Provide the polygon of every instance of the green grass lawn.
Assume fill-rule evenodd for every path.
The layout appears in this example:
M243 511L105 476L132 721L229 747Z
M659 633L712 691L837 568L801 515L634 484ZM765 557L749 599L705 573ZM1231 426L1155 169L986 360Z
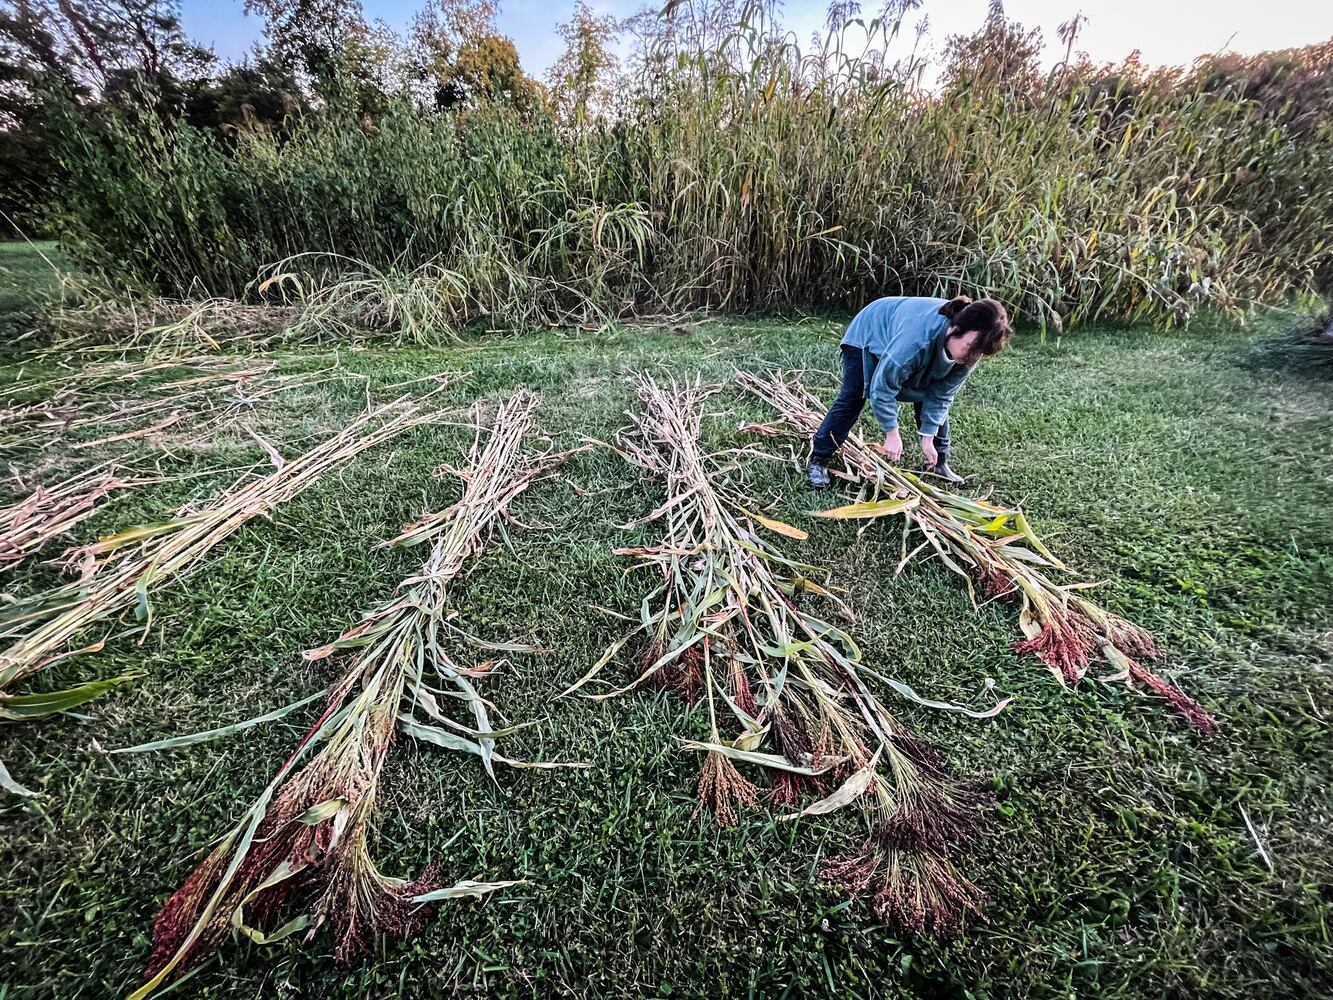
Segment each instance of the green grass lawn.
M13 318L29 309L35 301L51 289L54 279L54 273L48 260L60 260L55 243L0 242L0 330L8 331Z
M988 723L903 705L901 714L995 795L988 836L963 855L962 868L988 892L987 922L945 942L899 937L817 877L821 857L858 840L850 814L782 824L761 810L725 832L694 809L695 756L677 750L673 736L706 736L706 715L672 695L634 694L605 703L556 698L624 628L592 605L634 614L649 582L610 549L654 539L653 527L619 530L660 503L658 488L603 449L582 454L515 505L519 521L464 584L459 611L480 635L537 641L551 652L521 657L482 690L511 720L540 723L513 739L516 756L591 762L590 772L500 772L497 788L474 761L401 738L389 757L377 856L384 872L408 877L437 861L445 878L530 879L487 900L446 903L415 938L381 943L362 965L340 969L323 939L272 946L229 944L174 994L236 997L845 995L850 996L1319 996L1333 991L1333 763L1330 598L1333 573L1329 381L1251 363L1259 334L1203 322L1185 334L1085 330L1056 343L1028 335L974 378L955 407L956 464L1004 501L1022 501L1045 540L1085 578L1105 580L1104 603L1154 632L1168 652L1162 670L1221 719L1220 733L1200 738L1148 697L1091 680L1075 693L1063 692L1042 665L1013 655L1014 612L999 605L974 614L954 576L929 561L894 575L902 541L895 522L857 531L806 516L841 499L808 494L790 464L747 463L747 491L812 537L787 549L830 570L860 615L854 631L869 660L936 698L984 702L987 678L1016 702ZM156 593L152 633L47 671L43 686L140 669L143 679L88 706L84 717L0 728L0 760L41 799L0 801L0 998L122 995L140 980L155 910L255 796L316 714L313 708L229 741L139 757L109 758L94 751L244 719L320 689L332 668L301 661L299 651L332 639L415 568L419 551L373 551L405 521L456 498L457 483L431 471L462 454L470 438L461 428L428 428L368 454L228 541L187 580ZM734 365L832 368L840 326L825 319L481 339L450 350L339 351L337 362L383 386L447 368L474 372L450 397L460 404L524 385L541 391L543 426L563 444L613 435L631 401L623 375L639 368L726 381ZM236 467L265 460L251 438L235 430L174 451L163 472L208 474L121 493L78 537L164 516L227 485ZM347 419L364 403L356 383L332 383L254 414L255 425L289 455ZM717 447L743 443L739 422L766 416L763 406L729 391L717 397L708 435ZM52 449L5 456L20 468L56 473L76 456ZM26 594L53 576L41 565L11 573L2 588ZM284 368L315 368L335 360L332 351L285 356ZM1270 871L1247 828L1247 815L1273 863Z

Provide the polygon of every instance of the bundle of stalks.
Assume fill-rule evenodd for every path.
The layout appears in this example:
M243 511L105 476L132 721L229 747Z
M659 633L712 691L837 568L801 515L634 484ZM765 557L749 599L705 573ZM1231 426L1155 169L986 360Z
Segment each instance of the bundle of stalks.
M265 350L280 342L293 343L287 331L298 316L294 308L271 304L260 305L221 297L184 298L154 297L140 301L126 299L107 289L69 283L65 290L65 301L42 316L42 330L50 344L49 352L65 357L75 354L94 356L135 354L150 358L171 357L194 351L246 353Z
M38 552L53 539L70 531L73 527L93 514L99 501L113 492L133 485L130 481L119 478L103 466L97 466L49 487L39 486L23 499L0 509L0 572L13 568Z
M1139 681L1165 700L1201 732L1215 731L1218 723L1198 703L1142 663L1161 657L1160 651L1150 634L1084 596L1092 583L1058 584L1047 571L1068 569L1038 538L1022 511L953 493L893 465L884 454L853 432L840 449L847 479L866 488L871 498L821 515L836 519L869 519L900 514L905 516L903 557L897 568L900 572L914 556L929 548L953 572L964 579L975 607L977 584L986 598L1017 604L1019 625L1025 638L1013 644L1016 652L1037 656L1063 685L1077 685L1088 672L1093 657L1099 655L1116 670L1103 680ZM816 397L791 374L736 372L739 384L780 412L778 423L749 426L750 431L808 440L819 427L824 410ZM925 539L908 552L908 530L914 527Z
M846 606L813 578L823 571L788 558L757 532L756 524L787 537L805 537L795 528L753 513L718 484L715 464L700 446L703 403L717 389L696 383L662 385L642 374L634 382L641 407L613 445L626 460L665 483L665 502L636 525L661 520L665 536L656 545L619 549L661 573L660 584L643 599L640 626L612 646L593 669L568 690L583 687L630 640L640 639L639 675L627 686L594 697L609 698L643 685L673 689L708 706L709 739L682 741L685 747L704 753L697 791L700 808L708 807L724 827L738 821L738 808L756 806L762 793L736 766L755 765L769 776L768 801L783 808L816 797L799 815L824 814L851 805L863 812L872 832L858 851L825 864L825 875L855 895L868 897L877 916L908 930L942 934L978 914L983 894L957 871L951 858L979 820L980 797L946 774L934 752L886 708L881 696L886 690L928 706L965 711L961 706L925 701L908 686L869 667L847 631L801 607L802 594L813 593L850 619Z
M19 683L65 657L102 648L103 639L81 650L68 651L71 642L89 627L134 607L146 633L151 621L148 590L193 569L218 545L251 519L265 515L362 452L417 426L440 421L446 412L430 399L449 383L442 379L438 387L422 397L405 396L365 412L332 437L264 477L240 481L210 502L169 521L127 529L71 552L71 563L83 566L82 578L13 603L0 614L0 639L11 642L0 654L0 720L28 719L63 711L101 693L106 682L95 682L51 694L17 696L7 693Z
M382 768L396 729L435 745L476 755L493 779L493 762L523 767L567 766L516 761L495 751L495 742L522 727L495 728L473 681L497 669L499 660L466 667L452 647L512 651L531 647L488 643L465 630L449 607L453 588L484 548L515 497L548 473L565 455L524 447L533 432L537 396L521 389L497 407L483 446L479 430L464 467L456 472L465 485L460 501L413 524L385 545L431 544L430 554L418 572L404 581L397 594L330 644L304 654L314 661L344 650L357 650L329 690L325 709L252 806L162 908L155 922L148 982L132 996L145 997L172 975L204 959L235 929L260 942L271 942L306 929L308 937L324 924L331 926L340 960L354 959L375 933L407 934L419 923L426 905L448 898L481 894L518 883L466 881L440 889L436 867L430 865L413 882L381 875L369 852ZM293 903L303 911L274 931L259 930ZM447 715L448 704L460 704L471 717L465 723ZM319 752L297 769L305 753L317 746Z
M52 395L74 388L81 394L95 394L99 388L134 384L173 372L195 374L224 373L234 370L239 363L247 366L264 365L264 371L271 370L272 362L248 360L240 361L233 357L193 354L157 360L131 360L119 359L87 362L72 368L63 355L59 360L61 374L39 375L18 379L0 388L0 399L8 403L20 398L44 393Z
M0 447L39 447L68 436L75 436L75 450L149 437L173 427L185 427L198 438L210 437L259 404L281 393L348 376L336 369L275 375L272 361L213 362L197 370L187 362L178 360L151 364L91 366L87 371L50 380L33 380L12 388L6 395L10 403L0 412L5 428ZM147 381L170 370L188 369L188 374L156 382ZM76 440L91 427L105 433L93 440ZM45 392L46 398L36 402L15 402L17 398ZM133 397L124 396L124 389L133 389Z

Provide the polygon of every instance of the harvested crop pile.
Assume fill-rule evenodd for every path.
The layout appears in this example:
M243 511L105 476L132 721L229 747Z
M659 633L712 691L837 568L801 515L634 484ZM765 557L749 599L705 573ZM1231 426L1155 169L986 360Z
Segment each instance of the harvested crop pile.
M1014 644L1015 651L1039 657L1062 684L1074 686L1086 675L1093 657L1100 656L1117 671L1110 679L1138 681L1163 698L1200 732L1215 731L1218 723L1198 703L1142 663L1161 656L1150 634L1085 597L1087 584L1058 584L1047 572L1067 569L1038 539L1022 512L946 491L900 469L853 432L840 450L848 478L872 491L872 499L824 513L834 519L868 519L903 514L924 539L910 552L905 551L899 570L915 556L929 548L945 566L964 579L975 600L974 587L979 585L985 598L1016 604L1024 638ZM819 401L792 375L737 372L741 386L779 411L777 423L748 427L753 432L808 440L819 427L824 411Z
M296 309L274 304L259 305L235 299L216 297L177 299L157 296L143 301L126 300L117 292L84 280L64 276L65 299L42 318L42 332L59 355L105 356L109 351L121 354L135 353L150 358L172 358L200 351L246 353L264 351L280 342L289 343L288 330L297 317Z
M265 515L356 456L417 426L439 421L446 413L432 399L439 388L421 397L404 397L366 411L336 434L289 463L273 452L277 469L264 477L243 479L210 502L167 522L130 528L74 552L73 561L83 563L83 578L13 602L0 613L0 639L10 643L0 654L0 720L32 719L68 709L91 699L122 678L93 682L56 692L25 695L11 695L12 688L60 659L102 648L103 638L80 650L71 650L71 643L89 627L134 609L146 630L151 619L148 590L192 570L220 543L252 519Z
M174 436L201 441L223 429L245 413L287 391L310 388L330 379L354 377L335 368L278 375L272 361L220 359L203 357L151 362L93 364L71 374L26 380L9 387L2 394L0 449L47 447L58 441L72 439L75 451L121 442L151 439L171 428Z
M465 881L442 889L433 865L412 882L382 875L370 854L379 779L396 730L441 747L477 755L490 775L495 762L521 767L562 767L518 761L495 750L495 742L519 727L494 728L488 702L473 685L500 666L498 659L471 666L455 658L454 649L520 650L528 647L490 644L467 631L450 608L453 589L482 551L515 497L544 476L565 456L549 447L531 449L537 396L520 389L497 408L484 445L476 439L464 467L456 471L465 486L460 501L409 526L387 545L431 544L430 555L394 598L368 614L334 642L305 654L312 660L355 649L340 677L328 688L326 708L246 813L161 909L155 923L148 981L132 997L146 997L172 974L205 959L235 928L258 942L273 942L295 933L330 927L339 959L356 958L376 933L406 935L420 922L426 905L450 898L482 894L514 884ZM300 911L275 930L261 930L291 906ZM451 706L460 706L466 720L452 718Z
M69 532L73 527L93 514L99 502L115 491L129 487L133 484L100 466L77 474L62 482L49 486L39 486L23 499L0 509L0 572L10 569L42 550L50 541Z
M977 795L947 774L935 752L888 710L881 698L887 691L936 708L966 709L923 700L909 687L868 666L848 632L802 606L809 594L850 619L847 609L813 578L823 572L789 558L756 532L758 524L785 537L804 537L797 529L750 512L728 489L700 443L703 404L716 388L673 382L664 386L641 374L633 383L641 406L613 446L626 460L663 484L665 501L638 524L661 522L665 533L655 545L617 550L654 569L661 581L643 600L641 625L613 647L570 691L583 687L627 642L638 639L640 672L628 686L595 697L609 698L642 685L670 688L708 707L709 735L706 741L682 740L683 746L704 753L697 796L723 826L737 822L739 809L758 805L762 790L743 775L738 764L757 768L769 777L768 801L787 809L809 801L800 815L821 814L852 806L863 813L872 831L859 850L825 863L825 875L854 895L868 897L877 916L907 930L946 933L979 911L983 894L954 867L957 849L977 825L982 804Z

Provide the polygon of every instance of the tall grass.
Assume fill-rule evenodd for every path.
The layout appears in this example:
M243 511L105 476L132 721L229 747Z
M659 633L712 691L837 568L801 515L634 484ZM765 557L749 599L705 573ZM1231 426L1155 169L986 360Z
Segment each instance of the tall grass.
M1232 311L1313 294L1333 274L1333 85L1312 90L1307 81L1333 81L1333 43L1292 54L1287 78L1255 82L1269 64L1232 66L1226 74L1067 63L1041 74L1031 38L997 17L972 38L953 42L937 85L918 61L887 66L883 52L900 25L891 19L845 25L805 52L755 7L722 28L679 6L650 33L612 119L592 126L491 106L450 113L426 112L401 99L374 122L331 110L292 121L285 130L243 129L227 143L149 113L90 116L67 107L59 157L67 176L52 210L75 255L120 282L172 296L258 296L257 274L294 259L307 267L304 288L339 282L338 260L353 261L355 274L447 275L447 305L431 320L454 328L477 319L510 327L588 322L647 310L854 307L879 294L964 292L995 295L1028 320L1051 326L1112 319L1176 326L1204 307Z

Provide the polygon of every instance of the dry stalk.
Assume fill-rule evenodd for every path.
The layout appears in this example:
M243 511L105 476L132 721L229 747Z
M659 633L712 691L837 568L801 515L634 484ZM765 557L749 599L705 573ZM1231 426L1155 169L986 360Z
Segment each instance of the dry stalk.
M879 917L911 930L943 933L979 912L982 893L955 870L951 857L979 820L980 798L946 775L934 753L887 709L880 696L886 689L919 703L965 711L958 706L927 702L905 685L868 667L847 631L801 606L804 594L815 594L839 613L847 610L817 579L824 571L788 558L756 530L759 525L786 537L805 537L795 528L749 512L740 500L724 491L712 460L701 448L703 403L717 389L695 383L662 385L642 374L633 382L640 405L613 445L626 460L664 484L665 502L637 524L660 521L665 532L658 544L617 550L658 571L660 583L643 601L641 626L612 646L595 667L569 690L583 687L631 638L641 637L640 673L629 685L594 697L609 698L645 684L673 689L708 706L709 734L707 741L683 740L685 747L705 753L697 795L724 826L737 822L739 808L757 805L761 792L736 766L755 765L770 777L769 801L784 808L815 797L798 815L822 814L853 805L866 815L872 832L861 850L826 867L828 876L855 894L867 894Z
M84 290L42 316L42 326L51 343L49 353L63 357L78 355L95 356L138 354L153 359L206 351L244 353L266 350L280 342L291 344L299 341L287 333L298 317L294 308L270 304L258 305L220 297L177 299L156 297L144 302L121 301Z
M132 483L99 466L80 473L49 487L39 486L24 498L9 506L0 508L0 572L13 568L39 552L52 540L69 532L73 527L93 514L99 502L114 491L132 487Z
M893 465L882 453L853 432L840 449L847 478L870 491L870 499L822 514L835 519L871 519L898 514L905 515L904 553L899 572L917 554L929 548L952 571L964 579L976 605L974 585L979 583L984 597L1018 604L1018 621L1025 638L1013 645L1017 652L1038 656L1063 685L1075 685L1086 675L1093 657L1099 655L1117 671L1103 680L1133 680L1145 684L1203 733L1217 729L1217 722L1198 703L1145 666L1142 661L1161 657L1160 651L1149 633L1089 600L1085 583L1060 584L1047 571L1068 569L1038 538L1022 511L951 493ZM809 439L819 427L823 412L820 402L793 376L781 373L766 375L737 371L740 386L777 409L780 418L773 424L749 426L749 430L768 435ZM906 527L918 530L925 540L908 553Z
M17 684L69 655L101 649L104 639L80 650L70 650L73 640L93 624L113 618L133 607L146 632L151 623L150 588L191 571L218 545L251 519L265 515L362 452L417 426L440 421L446 412L431 399L445 383L423 397L406 396L366 411L335 435L267 475L241 482L199 509L164 522L131 528L74 551L73 561L83 564L83 578L13 603L0 616L0 639L11 642L0 654L0 719L26 719L63 711L102 692L105 681L48 694L16 696L9 693Z
M5 430L0 437L0 448L42 448L74 436L73 449L83 450L113 443L150 438L171 427L185 426L200 440L214 435L260 404L284 392L309 388L331 379L351 377L335 368L311 372L275 374L272 360L188 359L145 363L116 362L90 365L75 373L47 379L32 379L12 386L3 394L7 404L0 412ZM79 435L94 428L103 433L96 439L78 440ZM154 382L166 372L183 371L188 373Z
M379 780L395 729L443 748L475 754L493 778L493 761L521 767L568 766L520 762L495 751L495 742L522 727L494 728L489 705L472 683L496 670L501 660L465 666L452 649L525 650L531 647L485 642L462 628L450 606L451 590L484 548L515 497L544 476L567 454L525 447L533 432L537 396L521 389L498 407L483 446L480 428L460 476L464 489L460 501L411 525L387 545L431 544L431 552L418 573L405 580L397 596L366 616L334 642L304 654L314 661L344 650L356 651L328 691L326 708L250 809L164 906L156 919L149 980L131 999L145 997L172 975L205 958L236 928L258 942L275 941L304 929L311 935L325 923L333 928L338 958L348 961L360 953L374 933L407 934L420 922L423 906L448 898L480 895L515 883L466 882L440 889L433 865L412 882L381 875L369 852ZM303 911L273 932L258 929L295 901ZM445 706L462 702L470 718L453 719ZM314 757L297 769L306 751L317 747Z

